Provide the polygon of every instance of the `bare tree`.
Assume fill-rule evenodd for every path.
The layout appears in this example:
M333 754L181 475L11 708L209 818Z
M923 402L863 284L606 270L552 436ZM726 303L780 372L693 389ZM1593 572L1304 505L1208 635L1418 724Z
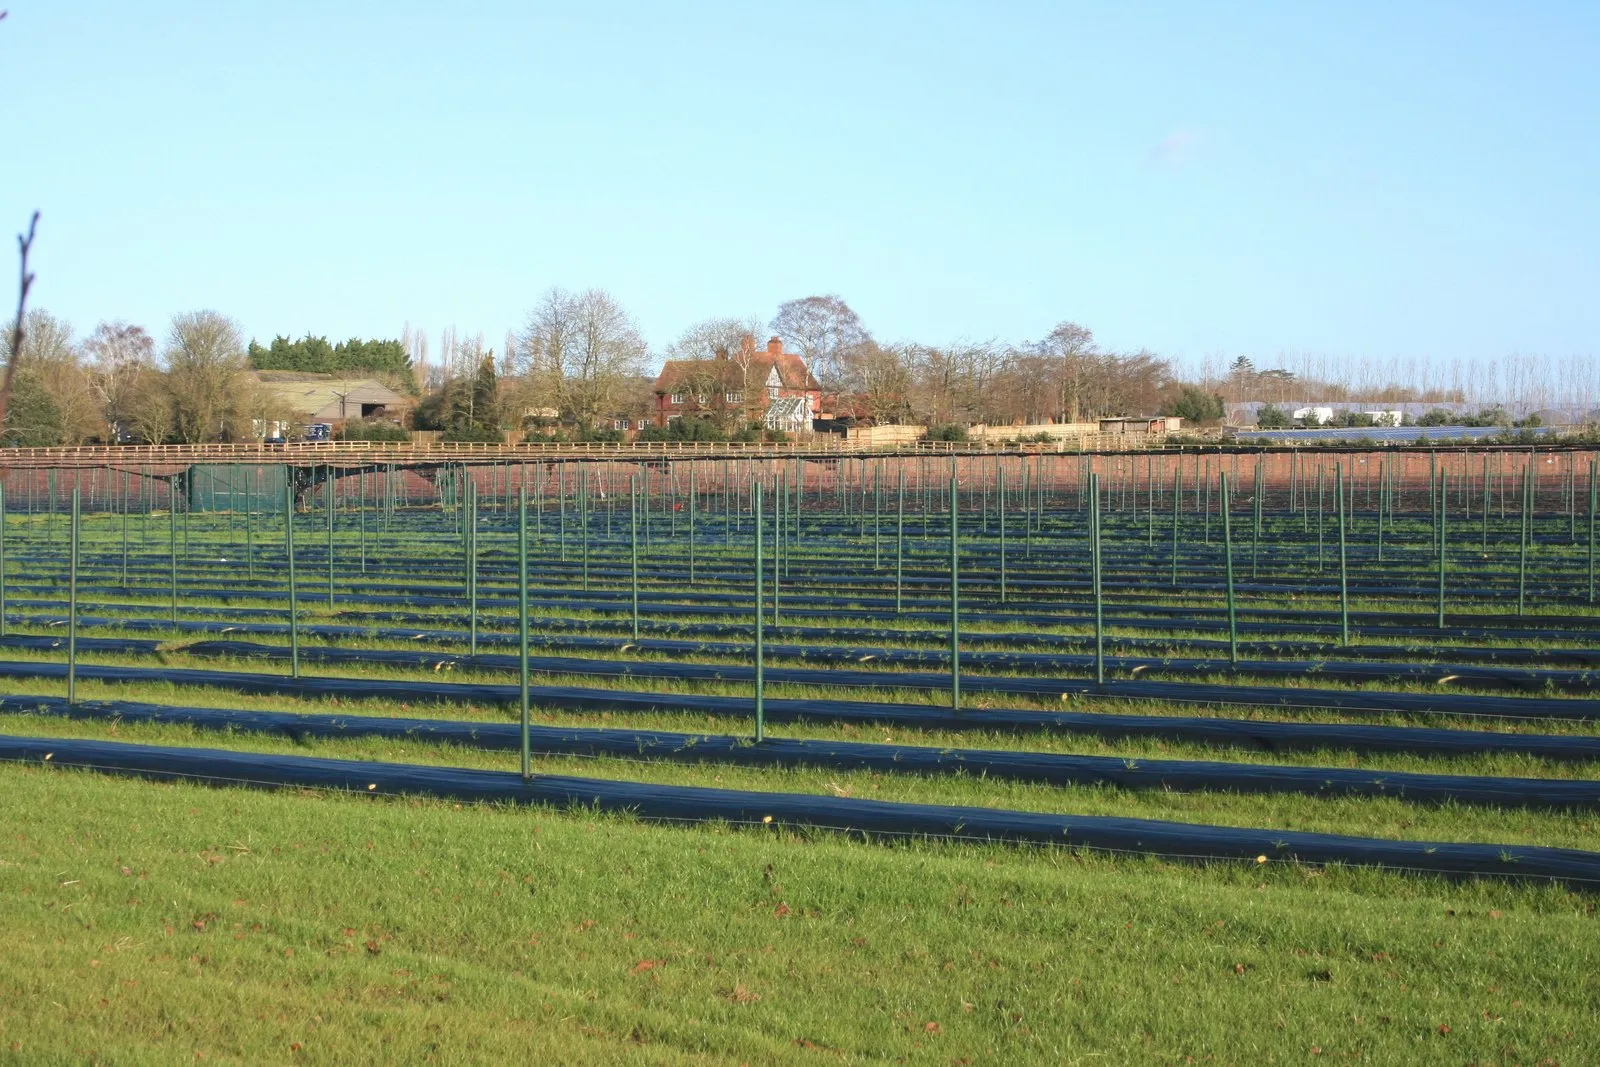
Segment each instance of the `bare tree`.
M239 380L245 370L246 358L240 332L233 321L213 310L183 313L173 318L164 355L168 370L167 381L175 405L177 434L184 443L202 442L229 433L236 416Z
M104 441L115 442L118 427L131 424L130 402L139 378L152 368L154 361L154 341L143 328L120 321L101 323L82 346L88 360L87 371L89 383L97 399L104 424Z
M764 327L758 318L751 316L742 320L731 317L710 318L692 325L667 347L667 358L683 360L729 359L737 371L737 382L722 382L719 388L735 387L743 399L738 405L741 423L749 423L758 409L755 392L760 383L752 382L752 371L760 354L754 340Z
M1093 334L1089 329L1071 321L1062 321L1045 338L1032 346L1035 353L1056 360L1059 368L1058 391L1059 398L1058 417L1064 422L1079 422L1082 415L1082 390L1085 377L1092 369L1096 349Z
M45 390L59 415L63 444L78 445L99 435L103 427L98 402L80 360L80 351L74 341L71 325L41 308L27 311L22 355L29 371Z
M813 375L825 391L836 392L843 388L846 357L850 351L870 339L858 316L840 296L830 294L793 300L781 304L770 325L773 331L804 358Z
M686 360L711 359L719 355L730 358L735 357L743 345L744 339L757 337L765 328L758 317L750 316L743 319L728 317L716 317L705 319L690 326L665 349L668 358Z
M162 444L173 438L177 427L177 408L172 394L168 388L166 374L150 366L135 377L128 391L126 407L129 426L135 436L147 443Z
M561 411L563 418L590 428L622 400L629 379L643 373L648 348L633 320L609 293L597 288L575 293L553 287L530 313L517 343L520 368L532 381L534 394Z
M915 347L910 345L881 345L870 339L853 347L845 360L845 380L849 389L863 396L869 416L879 424L903 421L911 417L913 409Z
M5 424L14 380L26 335L25 321L27 298L35 277L28 269L28 259L35 236L39 214L36 210L31 217L27 233L18 235L19 255L19 293L15 320L9 335L4 368L0 375L0 426ZM4 18L4 13L0 11L0 18Z

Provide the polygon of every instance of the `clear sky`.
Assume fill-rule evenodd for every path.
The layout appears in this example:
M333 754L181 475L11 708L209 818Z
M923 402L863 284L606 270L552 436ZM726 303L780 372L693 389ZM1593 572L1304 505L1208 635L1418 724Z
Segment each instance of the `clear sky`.
M6 160L0 167L0 227L12 232L40 208L37 301L86 332L101 318L128 318L161 334L171 313L210 306L237 318L248 335L398 336L401 326L483 332L495 347L549 285L610 289L659 350L690 322L713 315L769 317L782 299L838 292L883 340L1032 339L1073 318L1114 348L1147 347L1177 359L1312 352L1330 360L1497 359L1516 352L1566 360L1600 354L1600 3L1005 3L607 4L0 0Z

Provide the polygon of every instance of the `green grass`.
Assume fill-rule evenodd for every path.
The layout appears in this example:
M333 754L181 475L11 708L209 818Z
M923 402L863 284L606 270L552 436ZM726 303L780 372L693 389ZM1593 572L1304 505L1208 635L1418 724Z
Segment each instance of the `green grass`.
M1545 884L1473 882L1294 864L1185 866L1136 857L928 842L868 844L835 835L652 825L580 811L478 807L407 798L217 789L0 765L0 1064L11 1062L870 1062L1293 1062L1319 1054L1378 1063L1600 1063L1600 952L1593 897ZM536 773L1423 839L1600 848L1600 814L1412 804L1398 800L1048 787L973 778L536 757ZM775 727L774 735L1101 755L1132 759L1183 758L1467 774L1594 778L1600 766L1514 757L1259 751L1069 734L940 731L811 723ZM4 732L511 770L516 754L384 739L308 740L7 713ZM511 722L511 707L260 697L159 683L81 682L82 699ZM1002 707L1450 726L1590 735L1593 724L1239 707L1212 709L1093 697L1070 702L997 694L973 700L973 714ZM893 595L892 569L876 571L852 520L828 538L807 536L784 598L839 588L842 602ZM372 541L373 586L457 586L455 534L440 527ZM1159 565L1154 586L1121 593L1116 634L1156 636L1177 655L1192 638L1218 639L1221 623L1171 631L1140 626L1144 606L1219 607L1219 593L1168 591ZM749 722L681 713L567 712L534 708L536 722L741 733ZM81 662L288 673L285 663L185 654L188 635L150 657L86 654ZM234 558L217 518L195 516L183 585L222 588L241 568L198 562L210 549ZM1031 563L1013 526L1012 576L1082 577L1081 541L1040 539ZM63 539L41 543L36 519L16 516L7 572L59 577ZM1006 634L1084 635L1084 624L1034 625L982 617L999 606L974 597L964 648L999 647ZM160 566L127 592L84 600L85 614L164 616L168 593ZM379 679L512 680L504 672L306 664L306 674ZM941 692L770 684L769 695L943 704ZM581 678L589 688L748 696L748 685L633 678ZM692 604L689 584L650 571L686 561L658 515L656 551L643 562L649 589ZM844 619L844 625L899 631L889 645L940 647L946 632L926 620ZM538 582L554 597L577 589L575 544L559 573L548 512ZM304 617L359 621L364 610L325 610L325 561L305 560ZM1427 584L1426 528L1414 524L1408 552L1385 573ZM1338 609L1326 588L1293 599L1254 594L1240 609ZM115 528L95 542L95 583L117 582L120 542ZM1352 609L1428 611L1427 597L1355 596ZM715 662L719 656L622 651L574 651L582 657ZM1576 580L1580 552L1542 545L1538 560ZM745 567L744 545L723 552L712 542L699 555L703 568ZM306 640L305 647L419 648L397 639ZM798 642L825 642L828 620L786 616ZM1274 685L1437 691L1426 684L1356 686L1311 676ZM542 613L552 632L565 620L626 620L576 607ZM259 577L280 578L271 531L257 539ZM182 610L227 618L229 604L180 592ZM939 537L914 541L920 570L942 567ZM165 519L135 557L165 565ZM1531 601L1528 614L1592 615L1589 606ZM244 605L286 609L281 588L256 590ZM1009 607L1082 606L1082 590ZM1508 610L1488 599L1451 605L1452 616ZM64 683L23 679L10 688L60 696ZM5 651L11 661L61 662L62 652ZM1494 553L1501 588L1516 558L1503 542ZM1138 552L1143 526L1118 531L1117 549ZM346 515L338 539L342 566L356 559ZM1498 634L1470 644L1524 647L1537 643ZM413 613L448 620L466 606L447 604ZM503 569L480 596L510 596ZM504 568L506 535L483 534ZM303 549L323 543L314 521ZM710 578L703 591L740 591Z
M1301 1062L1314 1053L1373 1062L1593 1062L1600 1053L1600 965L1592 900L1549 887L1447 882L1339 869L1187 867L1131 858L1074 857L1068 852L927 844L869 845L834 837L653 826L588 815L304 793L263 794L5 766L0 778L0 1057L20 1062L456 1062L671 1063L844 1062Z

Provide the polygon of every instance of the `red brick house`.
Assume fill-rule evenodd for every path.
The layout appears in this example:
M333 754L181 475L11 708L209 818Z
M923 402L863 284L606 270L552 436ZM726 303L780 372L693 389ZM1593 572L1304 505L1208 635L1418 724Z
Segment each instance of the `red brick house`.
M760 421L772 428L795 432L806 432L821 403L821 388L799 355L784 352L781 340L773 336L762 351L755 348L753 337L745 336L739 354L730 356L720 351L712 360L666 360L655 384L655 424L664 427L680 417L708 417L730 427Z

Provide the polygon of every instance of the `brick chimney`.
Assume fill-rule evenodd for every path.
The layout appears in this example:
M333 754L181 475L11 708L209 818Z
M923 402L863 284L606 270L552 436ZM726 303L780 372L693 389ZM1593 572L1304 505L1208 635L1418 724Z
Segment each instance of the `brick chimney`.
M780 338L775 336L770 338L767 344L767 355L776 357L783 354L783 343Z

